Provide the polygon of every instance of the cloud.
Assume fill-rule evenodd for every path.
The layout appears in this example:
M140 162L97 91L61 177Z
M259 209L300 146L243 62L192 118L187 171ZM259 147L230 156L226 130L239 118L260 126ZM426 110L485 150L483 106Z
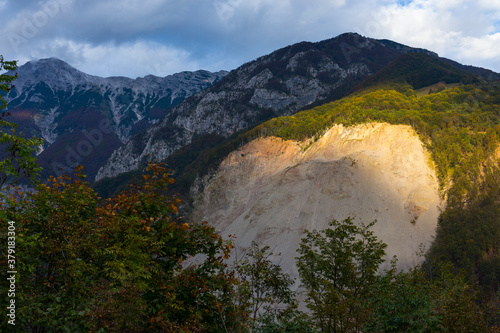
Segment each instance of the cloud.
M38 53L33 53L33 58L40 58L47 57L51 54L56 54L63 58L67 59L73 66L89 74L101 76L114 76L141 77L153 73L159 76L165 76L178 71L179 67L188 70L196 70L200 68L196 61L190 59L190 53L184 50L166 46L158 43L146 41L140 41L118 45L112 43L96 45L84 43L77 43L69 40L57 39L44 46L39 48Z
M500 3L499 1L491 0L480 0L476 3L480 6L479 7L485 10L500 10Z
M500 41L500 33L494 33L496 34L489 35L482 38L469 37L461 39L456 51L457 59L461 59L463 62L470 63L474 62L483 64L484 67L491 68L500 64L500 53L499 49Z
M426 48L458 61L490 68L500 72L498 40L500 9L500 1L482 0L298 0L89 0L84 1L64 0L22 0L10 1L0 0L0 14L9 13L0 29L0 45L9 45L3 51L6 58L28 59L40 56L57 56L92 73L102 71L100 75L145 75L147 69L158 76L199 67L211 70L232 69L246 62L285 46L302 41L318 41L351 31L375 38L386 38L412 46ZM49 4L59 4L59 11L52 15L47 9ZM35 27L36 33L29 30L28 25Z
M66 12L72 3L72 0L48 0L26 8L21 9L14 15L9 15L0 28L3 48L2 52L11 52L19 54L23 53L25 47L30 45L32 42L45 37L54 38L54 30L59 30L58 22L60 25L62 13ZM8 5L13 4L10 1Z

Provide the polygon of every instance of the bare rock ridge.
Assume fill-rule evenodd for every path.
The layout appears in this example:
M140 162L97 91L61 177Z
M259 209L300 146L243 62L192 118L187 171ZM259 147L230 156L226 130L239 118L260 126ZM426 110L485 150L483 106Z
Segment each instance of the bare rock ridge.
M12 115L12 119L26 135L42 137L45 141L39 152L39 163L48 171L53 171L53 164L71 170L74 163L84 164L87 175L94 177L98 169L110 155L113 150L129 140L132 135L160 121L170 108L178 104L188 97L220 80L228 72L222 71L213 74L207 71L183 72L164 77L149 75L142 78L112 77L104 78L83 73L56 57L28 62L17 69L18 78L13 82L15 86L5 97ZM103 120L108 124L104 130L100 125Z
M194 137L210 133L226 138L236 132L250 128L267 119L278 116L289 115L314 104L341 98L366 77L375 73L401 55L410 52L423 53L433 57L438 55L426 50L413 48L393 42L375 40L352 33L347 33L331 39L316 43L303 42L283 48L246 64L230 72L226 77L209 88L187 99L168 113L159 124L154 125L115 151L96 176L96 181L108 177L113 177L124 172L135 170L147 159L154 160L163 160L181 147L190 143Z
M174 106L187 97L205 88L221 79L227 73L223 71L215 73L200 70L196 72L182 72L162 78L153 75L149 75L142 78L133 79L126 77L112 77L104 78L86 74L72 67L63 61L56 58L51 58L28 62L18 69L18 79L14 81L16 87L5 97L9 104L9 109L34 107L38 109L37 117L40 123L46 122L47 113L55 113L59 116L78 108L103 107L102 103L109 109L114 132L122 142L126 142L130 136L130 126L143 119L150 117L149 111L158 107L165 107ZM50 136L58 137L57 131L51 131L48 136L43 136L49 146L54 140Z
M273 259L286 271L298 277L294 261L299 242L305 230L324 229L332 219L342 220L349 216L365 224L377 219L374 231L378 237L388 244L387 257L398 256L400 268L412 267L423 259L416 254L421 244L427 249L434 236L440 208L443 204L438 191L438 183L430 157L413 129L408 126L379 123L370 123L347 128L341 125L334 126L315 142L295 142L273 137L257 139L230 154L207 183L203 192L197 193L191 218L192 222L207 220L225 237L232 235L237 237L235 244L241 255L253 240L264 245L269 245L273 252L283 254Z

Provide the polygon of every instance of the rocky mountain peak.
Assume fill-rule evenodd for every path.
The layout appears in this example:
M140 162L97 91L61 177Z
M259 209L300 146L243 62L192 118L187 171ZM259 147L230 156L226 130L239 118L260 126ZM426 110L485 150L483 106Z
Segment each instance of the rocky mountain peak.
M67 89L82 84L86 84L101 79L98 77L89 75L82 72L71 66L65 62L57 58L48 58L44 59L30 61L21 66L17 69L18 79L14 81L16 96L19 96L26 86L43 82L51 87L61 89ZM13 96L9 94L9 98L13 98Z

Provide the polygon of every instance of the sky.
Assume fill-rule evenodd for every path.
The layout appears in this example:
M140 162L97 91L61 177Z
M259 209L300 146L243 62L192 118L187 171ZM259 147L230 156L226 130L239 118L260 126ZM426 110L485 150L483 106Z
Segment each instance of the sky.
M500 0L40 0L0 0L0 54L7 60L18 60L19 66L30 60L52 57L57 57L86 73L103 77L114 76L141 77L149 74L164 76L179 72L203 69L213 71L234 69L247 62L291 44L303 41L314 42L334 37L346 32L356 32L364 36L379 39L388 39L414 47L425 48L463 64L484 67L500 73Z

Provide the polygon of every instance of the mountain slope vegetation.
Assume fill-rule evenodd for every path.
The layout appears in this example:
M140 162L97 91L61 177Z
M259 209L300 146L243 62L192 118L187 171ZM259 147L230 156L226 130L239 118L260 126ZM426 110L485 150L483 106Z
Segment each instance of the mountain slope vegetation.
M499 205L498 156L500 129L500 83L485 83L481 84L464 85L419 97L415 95L411 86L405 85L398 90L378 89L355 94L340 100L289 116L272 119L245 134L246 138L261 136L275 136L283 139L301 141L308 140L313 141L334 124L343 124L347 126L369 122L384 122L392 124L404 124L412 126L425 144L435 164L442 195L446 200L446 208L440 217L437 237L427 259L429 265L439 261L450 261L459 269L465 269L471 279L480 283L489 291L498 290L500 224Z
M382 70L404 54L419 54L426 57L424 62L431 63L435 62L434 67L441 70L435 73L434 68L423 74L429 81L438 80L465 82L470 73L450 65L428 50L413 48L400 44L368 38L354 33L346 33L334 38L314 43L303 42L288 46L245 64L230 72L224 79L175 107L163 119L160 123L137 135L124 146L114 152L105 165L97 174L96 181L122 173L145 168L148 160L164 160L194 140L206 134L217 135L225 139L238 132L246 131L263 122L274 117L286 115L344 97L356 90L356 86L369 77ZM411 57L409 64L414 64Z

